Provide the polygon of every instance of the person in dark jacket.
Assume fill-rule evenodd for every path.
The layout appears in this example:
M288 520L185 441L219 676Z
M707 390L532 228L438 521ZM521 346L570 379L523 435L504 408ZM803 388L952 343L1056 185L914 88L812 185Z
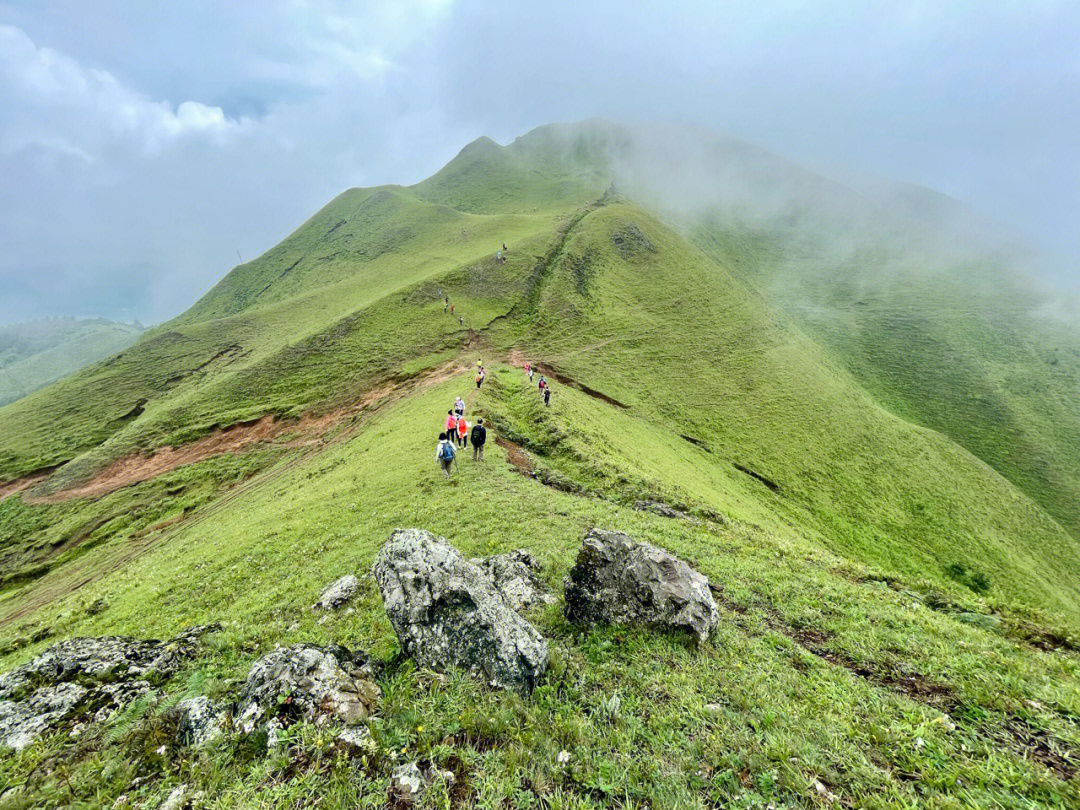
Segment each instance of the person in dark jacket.
M481 417L473 427L470 436L473 446L473 455L474 461L483 461L483 456L484 446L486 442L486 429L484 425L484 421Z

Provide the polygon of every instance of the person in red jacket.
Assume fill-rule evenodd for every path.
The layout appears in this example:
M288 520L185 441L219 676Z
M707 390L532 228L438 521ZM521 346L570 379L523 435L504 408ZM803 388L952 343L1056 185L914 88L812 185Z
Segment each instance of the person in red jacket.
M448 416L445 425L445 430L447 434L447 438L452 441L453 441L456 434L458 418L452 409L448 411Z
M458 419L457 430L458 445L463 448L467 448L468 436L468 424L463 416Z

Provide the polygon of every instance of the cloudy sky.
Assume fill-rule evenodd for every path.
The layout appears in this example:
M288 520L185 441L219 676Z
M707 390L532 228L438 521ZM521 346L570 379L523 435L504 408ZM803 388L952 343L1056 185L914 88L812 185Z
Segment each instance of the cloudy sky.
M484 133L503 143L539 124L593 117L695 124L740 137L830 174L867 173L918 182L954 196L1027 237L1040 250L1055 281L1080 287L1080 3L1071 0L880 2L556 2L261 0L156 3L139 0L0 0L0 323L47 315L98 315L155 322L184 310L233 265L272 246L338 192L351 186L416 181L434 172L468 141Z

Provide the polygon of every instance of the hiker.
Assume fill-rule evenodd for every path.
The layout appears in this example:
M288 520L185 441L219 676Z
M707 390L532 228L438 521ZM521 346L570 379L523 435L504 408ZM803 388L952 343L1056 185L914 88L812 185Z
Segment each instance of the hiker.
M449 306L449 300L447 296L444 300L444 312L446 312Z
M481 417L477 422L472 429L471 437L473 448L473 457L474 461L482 461L483 455L484 445L486 441L486 429L484 426L484 421Z
M459 418L463 415L465 408L465 403L462 397L458 396L455 402L453 409L455 413Z
M452 438L454 436L457 426L458 419L453 410L454 409L448 410L448 415L445 426L445 430L448 437Z
M485 373L482 369L476 374L475 381L477 389L480 389L485 378Z
M439 439L436 451L436 460L441 466L446 478L449 479L451 475L451 466L456 460L456 452L453 443L446 438L448 434L444 432L439 434Z
M524 365L524 370L527 375L530 375L530 380L531 378L531 366L529 362L525 360Z
M502 263L502 255L501 251L497 251L497 263Z
M455 305L454 304L450 304L449 309L451 315L454 314Z
M543 391L544 404L549 407L550 403L551 392L551 388L546 385Z
M457 433L458 445L463 448L467 447L469 425L463 417L458 419Z
M538 385L539 391L542 395L547 387L547 382L544 376L541 374Z
M463 327L463 316L459 316L459 325L462 325Z
M478 358L477 361L477 365L478 371L483 371L483 363L482 358Z

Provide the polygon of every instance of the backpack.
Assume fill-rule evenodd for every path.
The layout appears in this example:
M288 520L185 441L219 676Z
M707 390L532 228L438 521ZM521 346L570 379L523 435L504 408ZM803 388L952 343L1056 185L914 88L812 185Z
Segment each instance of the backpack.
M442 461L452 461L455 457L455 451L454 446L450 441L445 441L440 445L438 457Z
M475 425L472 429L471 436L471 440L474 446L482 446L486 441L486 429L480 425Z

